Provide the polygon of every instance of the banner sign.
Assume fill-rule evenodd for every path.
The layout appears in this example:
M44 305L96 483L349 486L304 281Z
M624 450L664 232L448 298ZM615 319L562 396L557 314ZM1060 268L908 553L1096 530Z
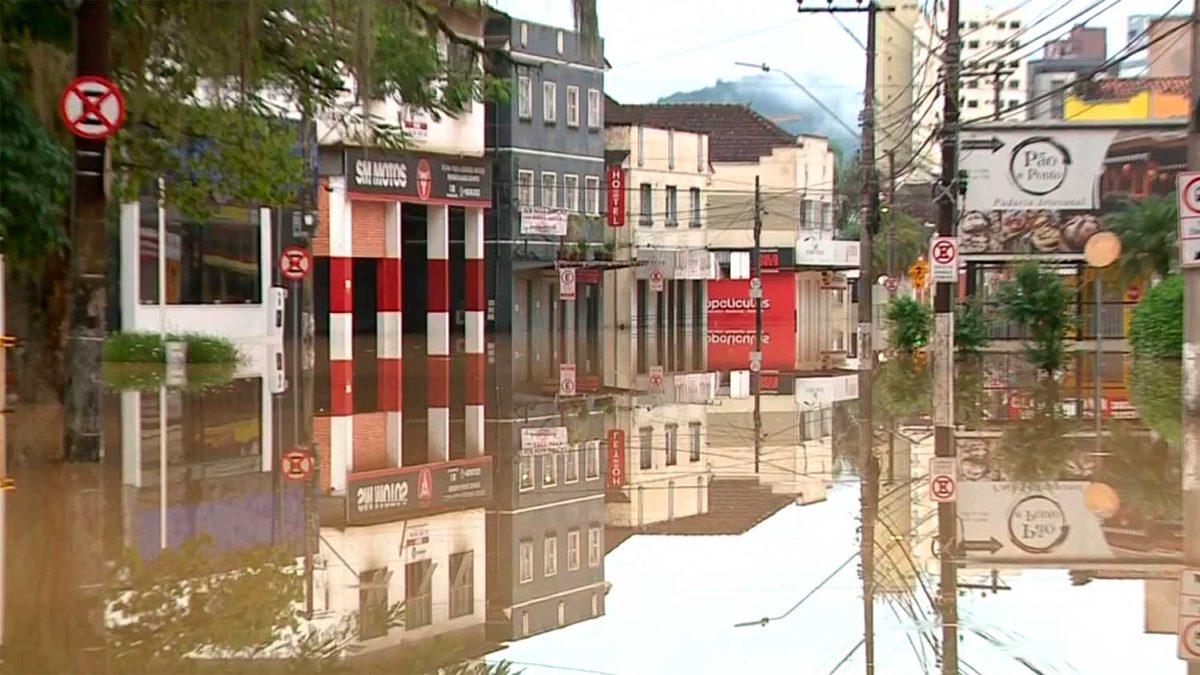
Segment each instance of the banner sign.
M707 281L707 347L708 367L719 370L738 370L749 368L750 354L755 348L756 335L755 302L750 296L750 279L722 279ZM791 370L795 367L796 295L796 277L793 271L779 271L762 277L763 334L762 365L764 369Z
M963 132L960 148L960 162L965 178L964 208L958 223L958 253L967 259L1001 261L1021 256L1052 256L1061 259L1081 259L1085 243L1093 234L1104 229L1110 213L1124 208L1124 203L1154 195L1170 195L1173 187L1171 176L1183 160L1172 160L1165 147L1177 142L1180 152L1184 147L1184 132L1123 128L1098 129L1093 127L1030 129L996 127Z
M607 190L606 222L609 227L621 227L625 226L626 210L626 201L627 175L625 169L618 165L609 165L606 170Z
M446 156L429 154L407 154L375 149L348 148L344 151L347 188L350 192L384 194L417 201L470 206L490 206L492 195L491 161L483 158Z
M545 207L521 207L520 212L520 233L550 236L566 236L568 229L568 214L567 210Z
M492 494L492 456L350 474L347 481L346 502L346 524L350 526L369 525L395 521L432 510L472 508L486 504Z

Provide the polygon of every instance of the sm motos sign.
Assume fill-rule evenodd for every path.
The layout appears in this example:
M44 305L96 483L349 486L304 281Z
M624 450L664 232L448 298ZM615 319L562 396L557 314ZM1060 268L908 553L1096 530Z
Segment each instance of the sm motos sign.
M344 152L344 163L348 191L393 196L402 201L413 201L466 206L490 206L492 191L491 163L481 158L426 154L419 155L348 147Z
M708 365L715 369L747 369L751 352L755 350L756 336L756 316L755 301L750 298L750 280L721 279L707 282L707 349ZM763 368L787 370L795 366L796 322L796 280L794 271L784 271L762 276L763 340Z
M486 504L492 493L492 457L487 456L462 460L351 474L347 482L346 507L346 525L368 525L389 522L429 512L475 507Z

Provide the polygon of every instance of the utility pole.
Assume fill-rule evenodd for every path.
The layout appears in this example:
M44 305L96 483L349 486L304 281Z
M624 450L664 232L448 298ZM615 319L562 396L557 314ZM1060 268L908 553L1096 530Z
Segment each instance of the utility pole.
M1183 411L1183 467L1184 547L1185 561L1192 567L1200 567L1200 268L1182 268L1184 279L1184 330L1182 391ZM1191 33L1191 99L1194 107L1200 95L1200 30L1194 20L1200 15L1200 0L1195 0ZM1193 108L1189 129L1187 162L1189 170L1200 170L1200 118ZM1189 662L1188 675L1200 675L1200 662Z
M875 438L872 414L874 350L872 342L874 324L873 285L876 279L873 264L873 237L879 232L879 175L876 169L875 120L876 25L878 13L895 11L893 7L882 7L874 0L869 0L864 4L859 0L853 6L836 6L829 0L826 7L798 8L799 13L863 13L867 15L865 80L862 119L862 144L860 154L863 173L862 206L865 212L860 229L860 273L858 289L858 325L860 468L862 486L860 504L862 522L860 534L863 590L864 646L867 675L873 675L875 670L874 613L874 524L877 513L879 464L874 451Z
M960 71L960 77L991 77L993 93L993 120L1000 120L1002 112L1002 94L1004 81L1006 77L1015 73L1015 69L1005 67L1003 59L997 59L990 70L985 68Z
M889 215L887 225L887 274L890 280L895 273L895 217L892 211L895 207L896 199L896 186L895 149L885 150L887 161L889 178L888 185L888 211Z
M68 300L69 334L65 415L64 451L67 461L97 462L103 454L103 441L101 408L102 386L100 378L102 349L106 331L106 273L108 252L106 244L106 197L104 183L106 141L81 138L74 137L72 207L69 235L71 244ZM109 42L109 0L81 0L76 8L75 71L77 76L92 75L108 78L110 69Z
M942 168L940 184L938 236L954 236L958 185L959 80L960 74L959 0L948 0L946 44L944 50L943 126L941 132ZM955 458L953 393L954 351L954 283L937 282L935 290L934 304L935 318L933 350L934 381L935 455L940 458ZM939 602L942 625L942 675L958 675L958 635L956 541L957 523L956 504L938 503L938 533L940 548Z
M759 474L760 462L762 429L761 406L761 376L763 341L763 320L761 262L762 211L761 202L760 178L757 174L755 180L754 205L754 220L752 262L752 292L755 303L755 350L757 357L757 366L751 369L754 404L753 420L754 428L754 450L755 474Z
M291 305L296 316L293 322L294 330L292 387L295 403L293 410L297 418L293 423L296 436L295 444L308 450L312 459L313 470L308 481L303 487L304 518L303 539L305 599L305 618L311 620L314 612L315 572L314 556L319 545L319 505L318 490L320 477L319 452L312 435L312 423L314 416L314 331L315 327L313 274L307 274L300 284L292 285L301 292ZM311 99L306 90L301 98L301 121L300 138L303 156L307 158L301 204L302 231L308 239L307 245L311 246L313 230L309 225L317 219L318 161Z

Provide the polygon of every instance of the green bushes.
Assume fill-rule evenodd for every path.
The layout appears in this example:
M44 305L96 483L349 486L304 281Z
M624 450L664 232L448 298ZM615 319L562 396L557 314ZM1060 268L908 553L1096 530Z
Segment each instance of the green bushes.
M1129 336L1131 349L1136 356L1145 357L1180 359L1182 354L1183 335L1184 289L1183 276L1176 274L1169 277L1149 290L1133 311Z
M1026 356L1033 365L1049 374L1061 368L1066 358L1065 336L1073 321L1072 305L1073 295L1054 271L1041 268L1038 263L1030 262L1017 268L1012 279L1004 282L998 288L997 296L1001 311L1010 321L1029 332L1029 337L1025 345Z
M928 306L910 297L900 296L891 301L887 307L885 316L891 327L890 334L891 345L899 351L910 353L925 346L928 342L932 326L932 311Z
M156 333L136 332L110 334L106 339L104 347L103 360L110 363L163 363L165 350L162 338ZM187 345L187 361L192 364L212 364L239 363L243 356L233 342L225 338L191 333L167 335L167 341L184 341Z
M988 322L981 303L976 298L957 307L954 326L954 337L956 351L960 354L979 355L989 342L988 327Z

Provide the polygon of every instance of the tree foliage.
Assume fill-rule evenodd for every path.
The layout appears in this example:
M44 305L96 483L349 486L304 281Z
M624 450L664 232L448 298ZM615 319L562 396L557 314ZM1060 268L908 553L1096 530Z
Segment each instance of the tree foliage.
M1182 361L1146 358L1136 358L1131 369L1129 385L1131 399L1143 421L1160 437L1177 445L1182 439Z
M954 329L955 350L960 354L974 355L982 352L989 342L989 322L983 308L982 302L977 299L973 299L965 303L960 304L956 309Z
M1023 407L1021 419L1013 420L998 441L993 451L995 463L1005 478L1017 482L1035 484L1059 480L1075 447L1063 438L1070 429L1070 423L1063 411L1061 386L1051 378L1036 383L1024 391L1014 390L1012 394L1029 403Z
M890 327L889 333L891 345L898 350L910 353L925 346L928 342L932 326L933 317L931 307L908 296L898 296L888 304L885 315Z
M1182 275L1177 274L1168 277L1163 281L1150 289L1134 309L1130 326L1130 345L1135 355L1143 357L1182 359L1184 310L1184 280Z
M1072 323L1071 303L1072 295L1055 272L1041 268L1036 262L1029 262L1017 267L1011 279L1002 283L998 289L997 298L1002 312L1010 321L1029 332L1025 347L1026 356L1034 366L1050 374L1062 367L1066 356L1065 337Z
M1152 196L1142 200L1124 203L1123 208L1105 217L1107 226L1120 237L1122 245L1119 267L1123 281L1127 282L1148 278L1155 274L1160 278L1166 277L1177 265L1178 253L1177 243L1178 219L1177 203L1174 197Z

